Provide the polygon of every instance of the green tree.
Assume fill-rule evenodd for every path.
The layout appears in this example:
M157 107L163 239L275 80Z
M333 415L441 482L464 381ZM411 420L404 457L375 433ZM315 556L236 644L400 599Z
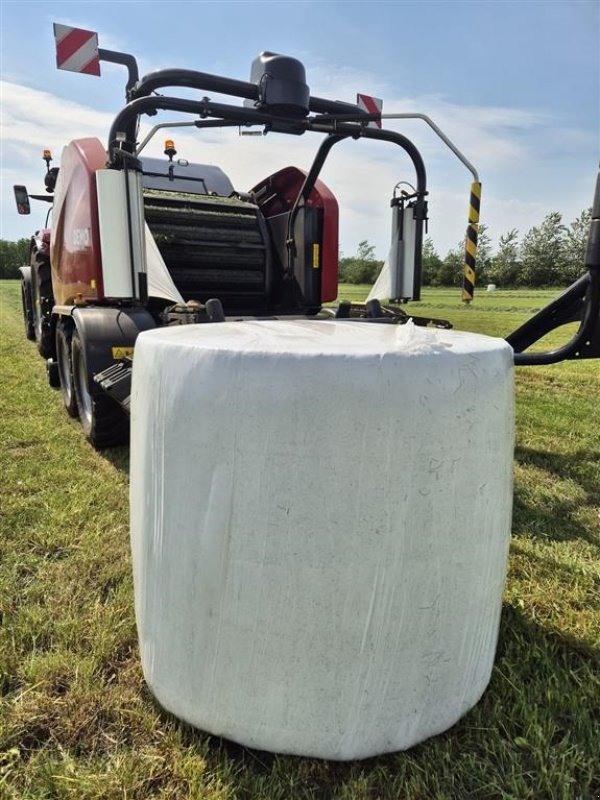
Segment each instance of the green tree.
M375 259L375 247L366 240L363 240L359 243L356 255L352 257L341 258L339 262L339 271L340 281L353 284L370 283L374 283L381 268L384 262Z
M497 252L491 260L487 270L488 280L501 286L505 287L516 285L519 279L520 275L521 264L519 258L519 252L518 229L513 229L500 236Z
M441 264L433 281L433 285L450 286L461 286L464 272L465 241L461 240L454 249L450 250ZM486 225L481 225L479 229L475 268L477 285L483 283L487 280L487 272L491 259L491 242Z
M492 258L492 251L491 240L488 231L487 225L481 224L479 227L475 269L476 277L476 284L481 285L488 282L488 272Z
M585 270L585 258L592 214L591 207L581 212L581 215L574 220L566 231L565 244L565 283L569 284L576 280Z
M422 281L423 285L435 285L438 273L442 264L442 261L435 248L431 237L427 237L424 241L422 251Z
M18 268L29 263L29 239L25 238L17 241L0 240L0 278L4 279L11 278L20 278Z
M436 285L447 286L460 286L462 281L464 258L464 244L460 243L455 249L449 251L442 262L437 274Z
M560 285L566 283L565 277L567 268L566 249L566 231L560 212L551 212L544 219L540 226L535 226L528 231L523 240L521 253L522 261L522 269L519 283L534 287Z

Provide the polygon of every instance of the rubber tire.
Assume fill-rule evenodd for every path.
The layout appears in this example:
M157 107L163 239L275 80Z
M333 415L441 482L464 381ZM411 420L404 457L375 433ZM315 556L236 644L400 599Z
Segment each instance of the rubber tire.
M47 255L38 252L32 257L31 276L31 286L33 321L35 339L40 355L45 359L53 356L53 340L50 314L44 315L42 309L43 305L53 305L53 294L52 290L50 260Z
M126 444L129 438L129 421L124 412L113 399L107 395L90 393L90 377L86 364L85 347L77 328L73 333L71 344L71 356L73 375L73 381L77 403L79 410L79 418L85 435L89 442L97 449Z
M33 302L32 298L31 285L30 281L22 277L21 280L21 290L23 317L26 338L31 341L35 341L35 333L33 313Z
M78 407L73 378L72 359L72 352L71 348L73 327L71 323L59 322L56 328L56 357L58 368L62 398L66 410L69 415L74 418L78 417Z

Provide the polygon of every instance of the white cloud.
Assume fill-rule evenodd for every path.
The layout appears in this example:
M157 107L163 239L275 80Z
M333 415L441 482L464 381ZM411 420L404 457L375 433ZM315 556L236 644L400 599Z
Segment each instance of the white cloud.
M384 84L356 70L328 70L324 65L311 69L311 89L314 95L352 101L357 89L385 96L384 112L418 111L430 115L480 171L484 185L482 215L494 238L514 226L523 232L556 207L571 219L591 200L584 195L585 182L578 177L579 191L571 191L562 210L556 198L524 200L528 170L536 168L539 176L550 169L542 142L554 148L562 135L559 122L543 111L452 103L437 95L395 97ZM62 146L75 137L97 136L105 143L114 114L100 112L86 104L64 100L48 92L6 81L1 83L3 176L2 197L2 237L15 239L28 234L28 218L15 219L10 183L28 183L33 191L40 191L44 170L40 155L43 147L53 148L57 163ZM359 241L365 238L375 244L380 258L387 252L390 223L389 201L395 184L401 180L413 181L413 169L407 157L391 144L381 145L366 141L344 142L334 148L322 174L340 203L340 241L345 254L353 253ZM300 136L238 137L237 130L210 130L203 132L176 131L160 132L147 154L162 155L162 140L167 136L175 137L181 158L220 165L238 189L246 190L275 170L292 163L307 170L321 140L311 135ZM428 169L432 236L442 254L464 236L470 175L424 123L396 121L385 124L408 135L422 152ZM562 129L569 147L590 139L585 132L566 126ZM146 118L142 133L165 117Z
M96 111L89 107L63 99L44 91L5 81L0 81L0 95L2 102L2 111L0 134L4 142L33 145L39 148L50 147L59 152L65 144L73 138L107 133L112 121L112 115Z

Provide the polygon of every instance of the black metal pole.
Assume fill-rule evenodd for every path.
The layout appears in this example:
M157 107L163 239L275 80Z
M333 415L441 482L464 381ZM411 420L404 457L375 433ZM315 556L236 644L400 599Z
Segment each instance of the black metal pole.
M139 80L139 72L137 62L134 56L125 53L99 48L98 52L100 60L125 66L128 70L128 80L126 84L126 99L131 99L133 88Z

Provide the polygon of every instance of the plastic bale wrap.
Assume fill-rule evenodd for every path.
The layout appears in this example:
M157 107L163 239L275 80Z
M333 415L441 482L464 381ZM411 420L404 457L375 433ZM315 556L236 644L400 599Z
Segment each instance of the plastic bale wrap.
M133 374L131 458L131 527L136 613L144 673L149 686L163 707L199 728L249 746L278 752L345 760L405 749L450 727L477 702L489 681L496 647L510 531L514 423L512 349L502 340L467 333L344 321L249 321L158 329L142 333L137 340Z

